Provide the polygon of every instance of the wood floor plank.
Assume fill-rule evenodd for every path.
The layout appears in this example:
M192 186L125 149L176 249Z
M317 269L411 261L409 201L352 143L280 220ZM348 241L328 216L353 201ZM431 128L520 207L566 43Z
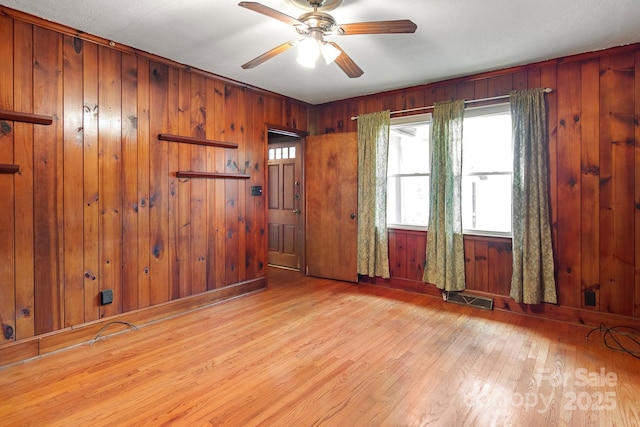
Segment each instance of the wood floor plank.
M450 304L433 297L385 288L307 277L293 271L270 269L267 291L210 306L86 344L0 369L0 425L94 426L163 425L291 426L428 425L440 426L637 425L640 421L640 359L605 348L601 332L594 332L586 342L587 327ZM596 383L586 381L595 375Z

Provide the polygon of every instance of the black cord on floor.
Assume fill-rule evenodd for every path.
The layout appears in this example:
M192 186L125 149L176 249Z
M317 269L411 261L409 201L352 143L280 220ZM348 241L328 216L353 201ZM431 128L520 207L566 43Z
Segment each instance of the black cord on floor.
M98 332L95 338L90 343L90 345L92 345L99 339L102 332L108 327L114 324L123 324L128 326L133 329L138 330L138 328L135 324L125 321L121 321L117 320L108 323L103 326Z
M604 343L606 347L612 350L623 352L640 359L640 330L627 326L617 326L609 328L602 322L600 326L593 329L586 335L586 340L588 341L591 334L596 331L600 331L604 332L603 337Z

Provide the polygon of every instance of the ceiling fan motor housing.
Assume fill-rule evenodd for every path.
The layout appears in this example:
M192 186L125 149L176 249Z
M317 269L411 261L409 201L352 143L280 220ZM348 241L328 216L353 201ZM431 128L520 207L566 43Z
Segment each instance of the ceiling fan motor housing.
M310 30L305 31L304 29L296 28L300 34L304 34L313 30L321 30L323 34L327 35L332 33L334 28L336 25L336 21L330 14L322 12L317 12L313 11L302 15L297 19L304 23L308 26Z

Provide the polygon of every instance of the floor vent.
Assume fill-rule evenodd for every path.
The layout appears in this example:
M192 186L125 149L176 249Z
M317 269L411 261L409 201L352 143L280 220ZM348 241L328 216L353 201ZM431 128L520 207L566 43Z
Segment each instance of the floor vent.
M479 296L466 294L462 292L454 292L448 291L443 294L445 301L449 302L463 305L467 305L477 307L489 310L493 310L493 299Z

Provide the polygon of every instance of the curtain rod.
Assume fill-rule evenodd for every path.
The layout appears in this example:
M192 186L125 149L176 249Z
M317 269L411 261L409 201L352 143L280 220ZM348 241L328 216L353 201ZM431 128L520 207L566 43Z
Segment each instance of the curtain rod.
M465 105L468 103L473 103L490 101L504 99L509 98L510 95L500 95L502 96L497 96L472 100L465 100ZM403 113L417 111L432 109L434 108L434 105L430 105L432 106L419 107L408 109L393 111L390 112L390 115ZM546 93L550 93L554 90L551 88L545 88L544 91ZM352 116L350 120L357 120L359 116Z

